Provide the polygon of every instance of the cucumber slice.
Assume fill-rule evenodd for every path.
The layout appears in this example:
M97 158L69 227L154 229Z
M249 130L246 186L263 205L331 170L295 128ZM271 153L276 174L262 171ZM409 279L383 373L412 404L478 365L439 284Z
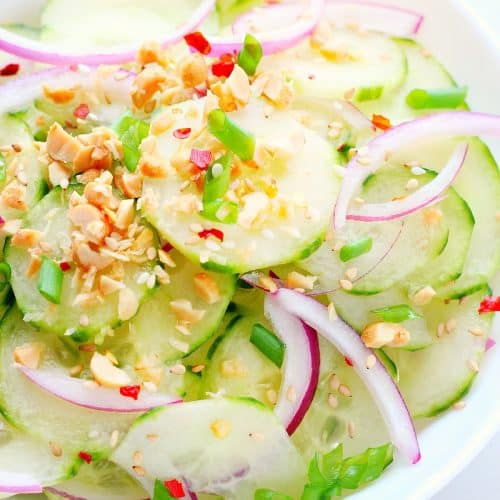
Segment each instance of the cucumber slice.
M110 328L119 323L118 308L118 292L101 297L102 301L87 307L75 307L74 302L80 290L73 287L72 282L76 271L72 269L64 273L61 298L61 303L57 305L49 303L37 290L38 273L31 277L25 275L30 262L30 254L27 248L18 246L9 245L6 251L6 259L12 269L11 284L19 307L25 314L25 318L37 326L59 334L66 334L85 340L90 336L108 332ZM52 249L50 257L56 260L69 260L62 250L69 245L72 228L67 215L71 193L80 187L73 187L65 191L57 187L46 196L28 213L24 221L24 227L43 232L42 240L50 244ZM154 262L137 263L124 261L124 283L137 297L140 302L148 290L146 285L137 283L138 276L144 272L151 272ZM88 326L80 326L80 317L84 312L89 318ZM99 274L94 281L97 288Z
M416 417L429 417L434 416L447 409L467 393L475 377L474 362L479 363L484 351L486 337L489 330L490 320L486 315L479 315L477 311L480 302L486 293L484 289L461 301L453 301L447 304L438 298L423 308L430 332L437 332L440 324L444 324L448 321L456 322L455 328L449 333L435 339L435 344L422 351L410 353L395 349L387 349L400 369L400 379L399 386L411 413ZM480 329L486 334L482 337L475 336L470 333L470 329Z
M308 272L319 276L322 287L328 289L337 289L347 270L355 268L359 278L352 281L353 286L349 293L364 295L375 294L387 289L410 274L424 268L428 262L440 255L448 241L448 221L444 218L434 224L425 224L425 211L419 211L406 218L403 222L399 220L370 223L351 221L335 235L335 242L326 241L319 250L306 260L298 264ZM395 165L392 169L375 174L365 182L361 196L367 202L383 202L406 193L405 188L409 177L404 168ZM364 238L372 238L372 248L368 252L344 262L341 259L342 246L355 243ZM426 181L430 180L431 176L426 176Z
M22 316L17 308L13 306L0 325L0 408L5 417L15 426L23 430L29 435L42 440L47 446L50 441L62 448L63 457L76 458L80 450L89 453L96 459L107 454L110 450L110 436L115 429L122 433L127 430L134 417L126 414L115 414L90 410L73 405L51 395L28 380L14 365L14 350L23 344L41 342L44 348L43 366L65 365L68 369L79 361L77 352L72 351L57 337L42 333L23 321Z
M225 224L204 219L197 209L189 213L175 201L180 200L201 203L201 194L194 185L186 187L185 182L189 178L171 168L164 179L146 178L144 184L145 201L144 212L147 218L171 244L193 261L202 262L204 267L230 273L241 272L292 261L308 255L318 246L327 228L335 195L338 188L338 181L331 166L336 154L322 138L293 120L287 111L275 110L265 118L265 104L260 100L255 100L242 110L230 115L237 123L256 136L257 142L279 145L290 153L290 148L294 148L293 155L285 160L274 159L264 168L251 168L242 164L240 178L254 185L260 199L254 199L256 214L251 208L252 204L249 199L247 209L240 207L239 223ZM194 102L186 102L167 109L174 122L171 129L190 128L194 134L202 127L204 99ZM158 150L164 158L171 158L181 152L188 155L194 143L178 141L170 130L158 137ZM224 242L220 245L214 241L210 242L200 239L193 241L193 224L221 230L224 234ZM277 186L277 196L269 198L264 185L274 178ZM279 214L282 202L287 208ZM254 213L254 219L250 218L250 212Z
M307 461L318 451L324 453L329 451L342 441L348 454L359 453L368 447L382 443L387 437L383 422L374 403L361 380L335 348L320 337L320 350L321 354L320 377L316 394L312 404L305 417L292 438ZM253 324L258 322L270 327L262 314L247 316L238 319L231 325L215 348L208 369L205 374L207 390L213 392L222 391L231 396L251 396L272 408L275 396L278 392L281 382L281 371L249 341ZM330 385L333 372L352 392L353 398L341 395ZM356 431L352 438L348 436L347 426L350 421L354 424ZM336 398L337 407L333 408L329 402L330 393Z
M80 464L80 460L73 457L55 457L47 443L41 440L34 439L14 429L2 422L3 427L0 433L0 470L13 473L29 474L44 486L48 486L71 478L76 472ZM12 495L0 493L0 498L5 498Z
M59 43L63 42L66 47L88 51L149 40L160 40L186 22L195 8L199 6L199 0L171 0L167 3L160 0L144 0L139 4L134 0L109 0L104 3L98 0L88 0L81 4L73 4L64 0L48 0L41 16L41 25L44 27L41 34L41 39L46 42Z
M44 493L49 500L64 500L70 498L84 498L88 500L137 500L147 498L148 496L147 492L122 469L118 467L111 462L105 461L94 461L88 465L82 465L78 473L74 478L59 484L54 487L45 488Z
M214 334L224 314L234 292L236 278L231 275L217 273L203 270L200 266L189 261L176 252L171 252L176 265L175 269L169 269L170 284L159 286L143 305L136 316L117 330L114 338L118 340L119 344L130 343L135 360L129 360L133 365L140 357L153 355L163 362L173 361L188 355ZM182 299L189 300L194 309L205 311L203 318L187 328L189 335L181 333L176 327L178 323L177 318L169 306L171 301ZM216 288L219 292L219 298L214 304L209 304L200 296L195 287L195 278L205 275L210 282L215 284Z
M420 315L423 311L409 302L408 295L398 288L393 287L385 291L371 296L358 296L339 291L328 295L330 299L334 304L337 312L352 328L361 333L366 325L381 320L375 313L371 312L374 309L403 304L407 304ZM425 348L433 343L433 337L429 334L429 330L427 326L426 319L422 316L421 318L405 321L401 323L410 333L410 342L400 348L411 351Z
M177 405L152 411L138 419L120 445L113 454L111 459L128 471L132 471L134 454L139 450L143 456L142 466L147 478L164 480L182 477L193 491L203 493L217 493L228 499L252 498L256 488L263 487L289 494L294 498L298 498L305 479L305 465L276 416L267 408L255 400L244 398L216 398ZM156 440L147 439L150 434L159 436Z
M445 298L458 298L472 293L485 286L500 266L500 247L483 244L488 241L500 241L500 228L495 214L500 210L500 171L488 148L478 139L469 137L469 151L464 165L453 187L471 208L475 223L467 257L463 267L461 276L454 283L439 290L439 295ZM380 113L390 118L394 124L429 112L429 110L414 110L408 107L405 100L408 92L415 88L434 88L456 86L455 82L443 66L417 43L409 40L400 40L396 42L404 49L408 60L409 70L408 77L403 87L393 95L379 101L363 103L359 106L369 117L373 113ZM409 151L400 152L402 161L413 160L430 169L437 170L444 166L460 140L442 141L434 145L418 146Z
M354 98L358 101L370 101L391 93L403 83L407 74L406 58L400 47L385 35L372 32L358 32L346 29L335 29L332 36L323 49L313 48L309 39L291 49L263 58L259 66L259 71L274 70L284 71L294 82L298 95L327 99L342 98L348 92L355 91Z

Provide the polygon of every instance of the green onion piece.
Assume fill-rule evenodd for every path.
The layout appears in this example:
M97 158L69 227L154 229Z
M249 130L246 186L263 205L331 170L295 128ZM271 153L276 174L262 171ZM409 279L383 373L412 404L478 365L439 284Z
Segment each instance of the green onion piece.
M262 57L263 53L262 47L259 41L251 34L246 34L242 50L238 54L237 59L237 63L249 76L253 76Z
M242 128L229 118L223 110L219 109L215 109L210 112L208 116L208 128L209 132L225 145L228 149L236 154L241 160L246 161L253 159L255 147L255 137L250 133Z
M399 323L408 320L412 320L421 318L421 315L415 312L411 307L406 304L397 305L379 308L370 311L376 314L385 321L395 323Z
M254 500L292 500L292 498L288 495L277 492L266 488L262 488L255 491Z
M235 224L238 218L239 208L238 204L234 202L222 200L217 200L210 203L205 204L201 215L207 219L214 221L219 222L226 224Z
M464 104L468 91L467 87L451 87L449 88L423 89L417 88L409 92L406 98L406 102L412 109L426 109L449 108L456 108Z
M154 484L153 496L152 500L172 500L173 498L170 494L169 490L166 487L163 482L157 479Z
M371 250L373 241L371 237L365 237L358 240L353 243L348 245L344 245L340 250L340 259L345 262L364 254Z
M143 139L145 139L149 134L149 124L141 120L139 120L127 114L123 116L115 126L115 130L121 141L123 146L123 160L126 167L130 172L134 172L136 169L141 155L139 147Z
M358 89L355 97L357 101L361 102L379 99L381 96L384 90L382 86L376 86L372 87L363 87Z
M0 182L2 182L6 180L6 176L7 164L5 159L2 153L0 153Z
M57 262L43 255L37 286L37 288L40 294L49 301L56 304L60 304L63 280L63 272Z
M9 265L5 262L1 262L0 265L0 291L3 291L5 287L9 284L11 276L11 269Z
M399 369L397 365L389 355L382 349L376 349L376 354L380 361L385 367L393 379L397 382L399 382Z
M253 325L250 342L254 345L269 359L279 368L281 368L283 362L285 350L285 345L275 334L259 323Z
M233 157L232 153L228 152L220 158L214 161L209 167L206 173L203 190L203 205L208 204L223 198L229 187Z

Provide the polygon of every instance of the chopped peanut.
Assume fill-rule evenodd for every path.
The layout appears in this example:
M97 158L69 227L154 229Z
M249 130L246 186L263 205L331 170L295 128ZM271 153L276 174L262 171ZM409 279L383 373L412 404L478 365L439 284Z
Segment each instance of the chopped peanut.
M164 160L160 156L146 153L141 156L138 167L138 171L143 175L147 177L156 178L161 178L166 176L166 166Z
M49 164L48 169L48 176L50 184L53 187L60 185L61 186L67 186L69 182L71 175L71 170L59 162L54 161Z
M131 88L131 95L133 103L139 109L143 108L154 96L157 92L162 90L166 84L168 79L166 72L159 64L154 63L149 65L136 76Z
M170 307L176 316L179 321L185 322L189 324L195 323L201 320L205 314L205 310L194 309L191 302L186 299L178 299L170 302Z
M29 264L25 272L25 276L29 278L33 277L39 270L41 266L41 256L34 253L31 254L31 255Z
M101 275L99 279L99 290L104 296L109 295L120 290L124 288L124 284L109 277L105 275Z
M130 384L131 380L128 374L123 370L117 367L105 356L95 351L90 362L90 370L96 382L102 386L112 388L119 388Z
M77 262L83 267L87 269L94 267L98 271L102 270L113 264L113 259L111 256L105 255L95 251L86 243L79 243L74 246L74 257Z
M43 85L43 92L45 96L57 104L64 104L70 102L75 97L76 93L74 89L68 88L51 88L46 85Z
M119 319L124 321L129 319L133 317L136 313L139 307L139 303L138 299L136 295L131 289L127 288L123 288L119 291L118 310L118 315Z
M217 283L209 274L202 272L195 275L194 280L194 285L196 293L208 304L214 304L220 300L220 291Z
M105 148L91 145L82 148L75 156L73 163L73 168L75 172L82 172L93 169L104 170L109 170L112 166L113 160L112 153Z
M295 271L293 271L288 274L286 282L286 286L290 288L298 288L306 290L309 290L313 288L317 278L316 276L306 276L302 274Z
M121 168L116 168L114 175L114 182L117 187L126 197L131 198L139 198L142 193L143 178L140 174L132 173L128 172Z
M105 184L98 182L93 181L88 183L85 187L84 191L84 195L88 202L93 205L97 207L107 207L111 209L116 209L118 205L118 201L113 194L111 185Z
M414 304L418 306L422 306L428 304L436 294L436 291L430 286L426 286L414 294L411 299Z
M120 201L116 215L116 220L114 224L118 229L123 230L127 229L133 222L135 217L135 208L133 199L128 199Z
M43 349L43 344L38 343L27 343L22 345L15 348L14 353L14 358L15 362L32 369L37 369L39 365Z
M26 193L26 186L22 185L18 180L14 179L4 188L0 195L3 203L7 206L14 209L25 211L28 207L25 201ZM5 230L5 227L1 228Z
M365 345L370 348L380 348L388 345L392 347L397 347L407 344L410 340L410 332L398 323L378 322L367 325L364 329L361 337Z
M170 110L168 110L161 113L154 117L151 121L150 129L151 133L156 136L160 135L165 132L168 131L175 122L174 116L172 114Z
M147 41L141 45L137 54L137 61L142 68L148 64L157 63L164 67L167 62L161 46L158 42L154 41Z
M101 245L107 235L109 229L100 211L94 206L87 203L82 204L71 207L68 212L68 217L72 224L81 230L89 241Z
M78 153L82 150L82 145L78 140L69 134L56 122L51 125L51 126L48 132L47 139L47 152L53 160L69 163L73 162Z
M192 88L204 83L208 77L208 68L204 58L201 54L196 52L186 56L179 62L178 71L185 87Z
M36 230L30 229L21 229L15 233L12 238L10 243L14 246L17 246L31 248L35 247L38 243L41 236L41 232Z
M250 96L250 87L248 75L246 73L239 65L235 65L233 70L230 76L225 82L233 97L235 101L237 109L244 106L248 103Z

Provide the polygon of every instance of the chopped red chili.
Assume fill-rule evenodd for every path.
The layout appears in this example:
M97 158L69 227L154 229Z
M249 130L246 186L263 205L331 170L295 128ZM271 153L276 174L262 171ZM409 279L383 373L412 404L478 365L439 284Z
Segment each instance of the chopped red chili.
M272 270L269 270L269 277L271 277L273 279L278 279L279 281L280 277Z
M382 115L377 114L373 114L372 119L372 124L377 128L384 131L390 129L392 126L390 120L386 117Z
M169 242L165 242L162 246L161 249L165 252L167 253L171 251L174 247Z
M480 314L485 313L496 312L500 312L500 296L496 296L494 297L485 297L480 304L478 311Z
M206 170L212 161L212 152L208 150L203 150L192 148L190 155L190 161L197 167L202 170Z
M345 356L344 358L345 362L348 366L352 367L354 366L353 362L350 357Z
M211 50L211 46L208 40L204 36L201 32L194 32L184 36L184 39L188 46L192 47L194 49L204 55L208 55Z
M212 67L211 67L213 75L219 77L226 77L226 78L230 76L234 68L235 64L232 54L223 54L219 59L219 60L212 64Z
M83 451L80 451L78 455L82 460L88 464L90 464L92 460L92 456L88 453Z
M173 131L173 135L178 139L186 139L184 138L190 137L189 136L191 132L191 128L185 127L187 128L180 128Z
M0 76L11 76L15 75L19 72L20 68L20 65L16 63L9 63L1 68L0 71Z
M164 481L164 485L168 491L171 497L176 498L183 498L185 495L184 487L183 487L182 483L175 479Z
M119 390L121 395L125 397L129 397L135 400L137 400L141 389L141 385L132 385L128 386L121 386Z
M71 269L71 266L69 262L65 261L61 261L59 264L60 269L64 272L65 272Z
M90 111L89 106L86 104L82 103L74 109L73 114L75 117L83 120L84 119L89 115Z
M0 216L0 226L4 224L5 224L5 220L4 218Z
M220 230L213 228L209 228L211 229L205 229L199 232L198 236L203 239L207 239L209 236L213 236L218 239L222 242L224 241L224 233Z

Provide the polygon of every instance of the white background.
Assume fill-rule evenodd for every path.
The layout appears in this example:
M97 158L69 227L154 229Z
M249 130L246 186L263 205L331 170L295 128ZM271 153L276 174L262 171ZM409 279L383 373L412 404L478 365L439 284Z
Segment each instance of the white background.
M500 500L500 433L495 438L475 460L454 480L438 494L432 500ZM500 40L500 0L466 0L495 31L496 35ZM497 61L500 68L500 54ZM466 433L467 429L462 430Z

